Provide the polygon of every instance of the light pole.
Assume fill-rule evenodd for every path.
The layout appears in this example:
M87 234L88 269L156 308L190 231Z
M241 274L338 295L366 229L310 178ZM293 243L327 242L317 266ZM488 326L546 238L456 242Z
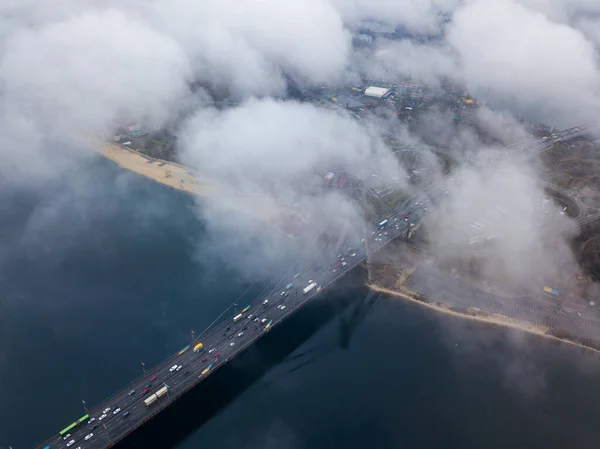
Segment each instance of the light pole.
M110 443L111 441L111 440L106 424L103 425L108 439Z
M87 408L85 400L82 400L83 406L86 413L87 414L89 414L89 412Z
M143 371L144 376L146 373L145 366L144 362L141 362L142 367Z
M194 343L195 339L195 331L193 330L191 330L192 341L192 345Z

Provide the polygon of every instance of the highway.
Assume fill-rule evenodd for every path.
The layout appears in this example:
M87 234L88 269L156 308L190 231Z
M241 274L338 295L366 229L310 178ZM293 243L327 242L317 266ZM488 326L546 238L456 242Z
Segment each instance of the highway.
M289 278L282 279L271 293L252 302L244 309L243 318L236 322L230 317L203 336L199 337L185 350L176 352L159 365L147 371L145 375L135 380L99 404L88 410L90 418L68 432L68 437L64 438L57 434L35 447L42 449L48 446L53 449L97 449L110 447L122 439L241 352L272 328L279 324L325 289L365 260L364 242L347 242L339 253L325 255L304 271L290 274ZM378 224L374 224L369 237L372 252L377 251L399 235L406 234L409 224L408 215L413 222L422 217L430 200L423 194L418 206L407 207L394 216L389 217L384 230ZM168 393L147 407L144 401L164 386L168 386ZM200 342L204 345L199 353L193 352L193 346ZM304 289L312 283L316 285L304 295Z
M89 410L89 419L70 430L64 439L58 433L36 447L40 449L46 448L97 449L110 447L121 440L240 353L272 328L279 324L333 283L353 269L366 258L364 242L343 243L341 252L323 255L307 269L292 274L286 279L282 279L271 293L255 300L245 310L241 319L234 322L232 318L227 319L209 332L192 342L186 350L176 352L159 365L147 371L145 375L135 380L99 404ZM400 235L406 234L410 223L417 223L445 191L438 185L434 185L410 198L398 213L387 217L387 226L373 224L368 238L371 251L375 252ZM168 393L148 406L143 401L164 387L168 386ZM193 345L203 342L203 350L197 353L192 350ZM305 293L304 289L313 282L315 287ZM531 316L532 321L540 318ZM73 421L80 417L74 416Z

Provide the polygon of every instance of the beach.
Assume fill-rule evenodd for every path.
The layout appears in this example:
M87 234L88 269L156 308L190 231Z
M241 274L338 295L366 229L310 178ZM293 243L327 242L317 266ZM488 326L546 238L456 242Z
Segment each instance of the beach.
M200 180L191 174L189 170L181 165L159 159L154 159L132 150L126 149L120 146L110 144L106 144L99 148L99 152L105 157L111 160L126 169L139 174L171 188L182 190L189 193L203 197L212 198L221 196L225 193L221 187L215 182L206 178Z
M430 303L418 300L413 297L407 292L402 292L398 290L393 290L372 284L367 285L375 291L395 297L401 298L405 300L442 313L460 318L473 320L490 325L506 327L529 333L552 340L565 343L599 353L600 351L573 341L556 337L547 333L548 329L543 328L516 321L504 316L487 312L483 314L471 314L458 312L441 303Z
M242 212L271 226L291 237L291 235L281 229L281 224L286 212L276 205L274 201L258 194L242 194L203 174L197 173L180 164L160 159L154 159L139 152L122 146L104 142L98 145L93 145L97 152L125 169L143 176L168 187L201 197L217 201L220 206L229 207L237 211Z

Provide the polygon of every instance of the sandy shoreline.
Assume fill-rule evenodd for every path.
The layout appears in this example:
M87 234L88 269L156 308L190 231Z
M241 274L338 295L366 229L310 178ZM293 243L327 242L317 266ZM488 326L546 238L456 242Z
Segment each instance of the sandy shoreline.
M145 156L138 152L126 149L116 145L109 144L105 144L97 150L102 155L128 170L136 173L169 187L196 195L204 197L212 198L223 194L217 183L205 179L201 181L194 176L186 169L179 165L160 159L155 159Z
M476 321L490 325L507 327L559 342L566 343L581 348L599 353L600 351L598 350L567 339L562 339L546 333L546 330L530 325L514 321L506 317L490 313L485 316L477 315L470 315L465 313L457 312L448 308L425 302L420 301L412 297L408 294L395 290L389 289L371 284L367 285L375 291L404 299L410 302L433 310L442 313L456 317Z
M218 200L219 204L244 213L292 237L278 226L282 218L282 211L269 199L255 195L251 196L243 196L224 185L207 177L192 173L190 169L179 164L160 159L155 159L134 150L106 142L102 142L92 146L98 153L125 169L150 179L165 186L197 196L214 200Z

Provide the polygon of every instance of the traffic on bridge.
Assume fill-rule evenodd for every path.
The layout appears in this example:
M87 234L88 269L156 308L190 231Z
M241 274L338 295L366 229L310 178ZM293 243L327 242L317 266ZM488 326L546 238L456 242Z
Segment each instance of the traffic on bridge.
M280 280L270 293L255 300L229 318L172 355L159 365L146 371L144 376L137 379L95 407L37 447L41 449L96 449L110 447L132 432L182 395L213 373L275 326L279 324L333 283L359 265L366 257L365 240L352 242L346 241L338 253L321 254L318 260L303 270L289 270L289 277ZM409 227L421 219L434 199L432 195L424 192L410 201L410 205L390 216L380 218L368 234L370 250L375 252L400 235L406 235Z

